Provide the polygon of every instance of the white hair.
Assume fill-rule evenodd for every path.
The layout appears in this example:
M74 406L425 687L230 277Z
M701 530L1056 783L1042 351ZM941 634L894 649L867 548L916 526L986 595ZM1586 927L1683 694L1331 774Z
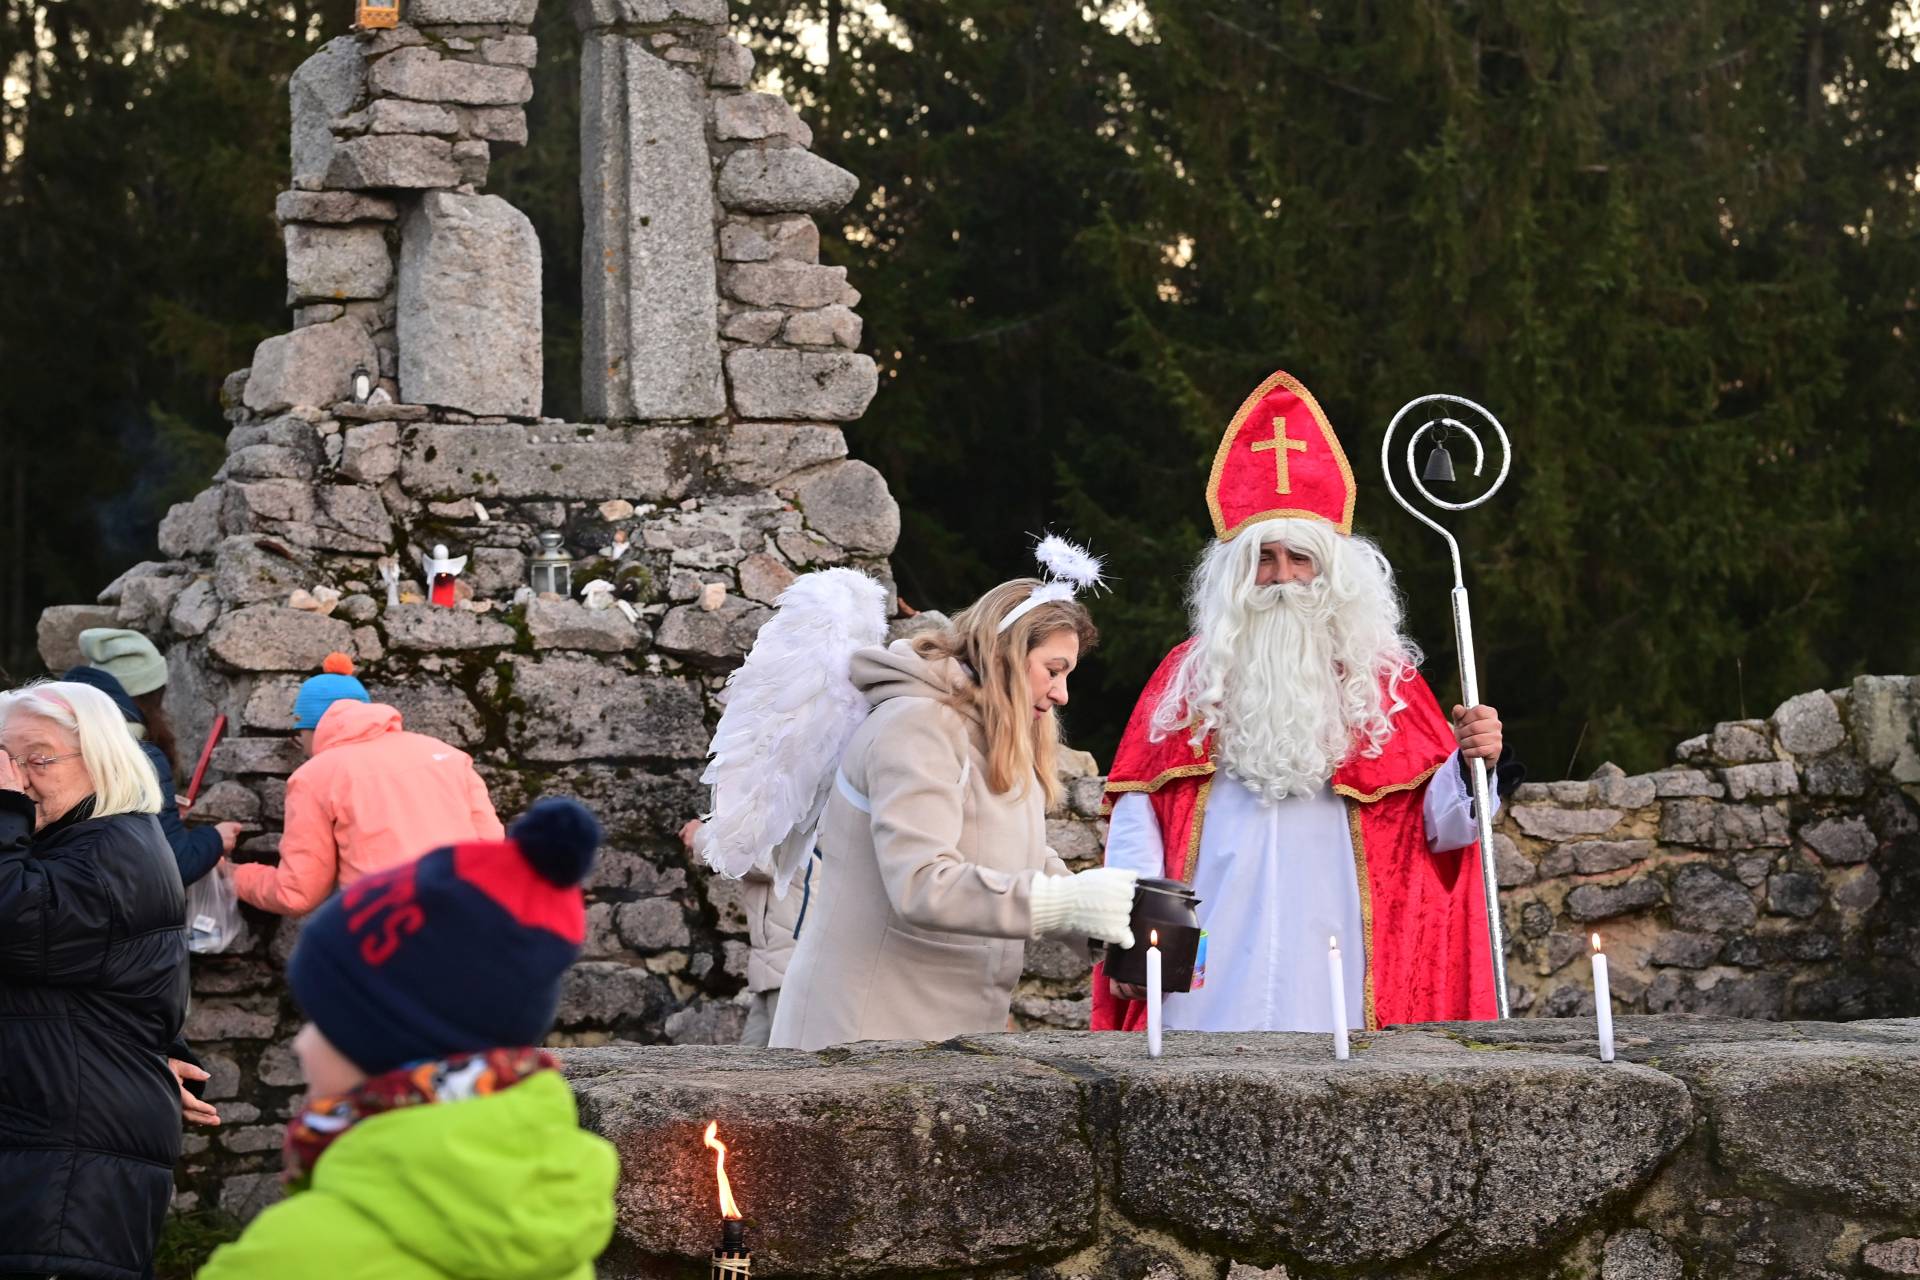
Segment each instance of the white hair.
M159 813L162 801L157 775L130 731L120 708L105 692L79 682L37 681L0 696L0 730L18 717L40 717L75 738L94 793L93 817L101 817L124 813Z
M1421 661L1418 647L1401 633L1403 612L1389 563L1371 540L1342 534L1325 521L1289 517L1252 524L1231 540L1208 547L1193 575L1188 599L1195 638L1150 722L1154 740L1185 732L1197 746L1211 733L1226 769L1266 800L1314 794L1353 751L1377 757L1392 733L1391 716L1405 706L1396 689ZM1313 560L1314 580L1261 587L1256 581L1262 545L1276 542Z

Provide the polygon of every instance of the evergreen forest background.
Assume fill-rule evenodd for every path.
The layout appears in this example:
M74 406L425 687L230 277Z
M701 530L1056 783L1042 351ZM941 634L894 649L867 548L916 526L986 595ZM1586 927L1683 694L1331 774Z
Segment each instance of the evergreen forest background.
M1293 0L734 0L736 31L759 57L758 80L800 104L824 154L862 177L855 205L823 227L823 259L849 267L883 389L849 441L888 477L906 524L894 567L914 606L951 609L1027 565L1028 534L1052 526L1090 539L1118 577L1095 610L1106 639L1076 682L1072 732L1105 760L1142 679L1182 632L1181 578L1207 535L1201 486L1222 426L1248 389L1282 366L1316 391L1362 482L1357 521L1394 559L1442 698L1455 688L1444 548L1389 501L1377 475L1380 433L1402 402L1435 389L1471 396L1498 412L1517 444L1514 475L1494 503L1455 522L1468 554L1485 689L1536 777L1582 776L1604 759L1651 768L1680 736L1860 673L1920 671L1920 369L1912 339L1920 296L1920 12L1905 0L1403 0L1322 5ZM33 624L42 605L83 600L153 548L158 517L203 486L224 455L218 384L288 322L273 199L286 177L288 74L351 19L349 0L5 0L0 62L0 652L8 684L35 673ZM579 414L578 37L562 0L542 4L531 147L497 161L489 186L533 217L546 255L547 414Z

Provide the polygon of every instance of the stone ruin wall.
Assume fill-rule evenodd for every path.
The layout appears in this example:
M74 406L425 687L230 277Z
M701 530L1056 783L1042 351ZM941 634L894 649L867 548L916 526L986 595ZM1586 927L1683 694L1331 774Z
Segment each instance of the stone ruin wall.
M810 153L811 132L782 99L748 90L754 59L726 34L725 0L592 0L574 5L581 33L586 422L542 418L540 247L526 216L483 189L493 149L525 142L536 0L408 0L402 27L331 40L292 77L292 182L275 209L285 237L292 331L266 341L224 388L229 457L209 487L162 522L159 560L136 565L88 605L48 609L39 626L42 657L55 672L79 661L73 638L86 625L130 626L153 636L169 658L169 706L190 753L220 713L230 721L195 817L249 823L240 859L274 858L288 775L300 762L288 732L296 687L334 649L352 654L374 698L399 706L409 725L469 750L508 819L541 793L574 793L596 809L610 832L590 893L590 939L564 991L560 1043L731 1041L739 1036L746 933L736 887L689 865L673 835L705 802L696 778L723 682L785 584L809 568L850 563L886 580L899 512L873 468L848 458L840 424L859 417L878 385L844 269L819 265L815 215L835 212L855 194L856 178ZM206 1055L225 1125L189 1135L178 1202L249 1214L273 1196L281 1129L300 1083L286 1043L299 1021L278 980L298 926L249 911L256 939L248 953L195 958L189 1037ZM550 597L515 603L541 530L563 530L578 587L599 577L619 584L640 618ZM438 542L468 556L473 608L387 607L375 560L398 555L409 595L424 595L419 559ZM393 403L351 404L355 366L376 372ZM330 613L288 607L323 586L342 594ZM634 548L618 561L596 555L623 529Z
M169 655L169 703L188 751L220 712L230 723L196 816L250 823L241 858L272 859L295 753L287 732L296 686L335 648L354 654L373 696L474 754L504 816L549 791L577 794L604 817L611 835L589 895L590 939L565 988L557 1044L731 1043L740 1029L746 931L735 886L689 865L672 834L705 800L696 779L722 682L791 576L827 564L857 564L885 580L899 515L878 473L848 457L839 424L859 417L878 385L843 269L820 266L814 221L852 198L857 180L808 152L809 130L780 98L748 91L752 55L724 34L724 0L581 0L586 404L592 423L541 418L539 244L523 214L482 190L493 148L524 143L535 0L409 0L407 26L331 41L293 77L293 182L275 209L285 235L293 331L265 342L225 389L230 456L210 487L162 522L159 559L130 569L92 604L51 608L41 620L41 655L54 672L79 661L72 637L87 625L131 626L155 637ZM1920 764L1910 680L1866 678L1840 694L1802 694L1766 720L1727 724L1681 746L1675 769L1527 786L1502 818L1499 854L1518 1012L1561 1015L1591 1010L1582 939L1603 929L1622 1011L1703 1011L1767 1018L1884 1015L1920 1011ZM248 953L195 959L190 1037L205 1052L226 1126L189 1136L178 1202L249 1214L276 1195L277 1146L300 1083L287 1043L299 1021L278 980L298 925L249 912L257 938ZM1063 944L1035 943L1013 1016L1022 1028L1085 1026L1088 962ZM579 584L605 576L635 599L641 621L557 599L515 604L538 531L563 530ZM393 553L415 579L421 553L440 541L467 555L476 610L386 605L373 561ZM1084 759L1048 832L1076 867L1100 858L1099 782ZM377 371L394 404L353 406L347 380L356 364ZM343 593L330 615L287 606L318 586ZM619 528L636 548L618 563L592 556Z
M1509 978L1522 988L1515 1007L1549 1017L1592 1012L1591 980L1583 960L1588 932L1601 932L1610 957L1613 996L1621 1010L1651 1013L1701 1013L1760 1019L1850 1019L1920 1015L1920 738L1913 678L1861 677L1843 690L1806 692L1782 703L1769 718L1728 722L1677 745L1675 766L1635 777L1606 765L1588 780L1524 785L1502 822L1498 862L1509 930L1515 935Z

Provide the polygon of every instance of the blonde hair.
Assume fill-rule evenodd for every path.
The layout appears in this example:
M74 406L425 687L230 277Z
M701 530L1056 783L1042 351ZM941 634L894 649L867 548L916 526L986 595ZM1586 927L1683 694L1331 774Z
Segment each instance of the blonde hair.
M93 817L102 817L125 813L159 813L162 801L157 775L130 731L121 710L109 696L94 687L76 682L37 681L0 696L0 730L18 716L32 716L46 720L75 738L93 790Z
M987 780L990 790L1000 795L1037 778L1048 806L1057 803L1062 792L1054 764L1061 739L1056 713L1033 717L1026 658L1033 648L1062 631L1075 632L1083 655L1097 645L1098 633L1086 608L1075 601L1049 601L1028 611L1002 633L998 625L1042 584L1035 578L1020 578L998 585L954 617L946 628L921 634L910 641L915 652L925 660L954 659L964 664L974 676L974 682L954 692L949 701L957 707L977 709L987 740Z

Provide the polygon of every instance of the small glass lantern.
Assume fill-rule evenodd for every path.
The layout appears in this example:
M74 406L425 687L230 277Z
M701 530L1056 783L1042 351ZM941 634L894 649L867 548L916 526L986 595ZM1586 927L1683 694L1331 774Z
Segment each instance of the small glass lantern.
M562 534L549 529L538 534L540 549L530 562L530 586L536 595L551 593L564 598L571 596L571 573L573 561L562 545Z
M394 28L398 24L400 4L399 0L358 0L356 25L363 30L386 29Z

